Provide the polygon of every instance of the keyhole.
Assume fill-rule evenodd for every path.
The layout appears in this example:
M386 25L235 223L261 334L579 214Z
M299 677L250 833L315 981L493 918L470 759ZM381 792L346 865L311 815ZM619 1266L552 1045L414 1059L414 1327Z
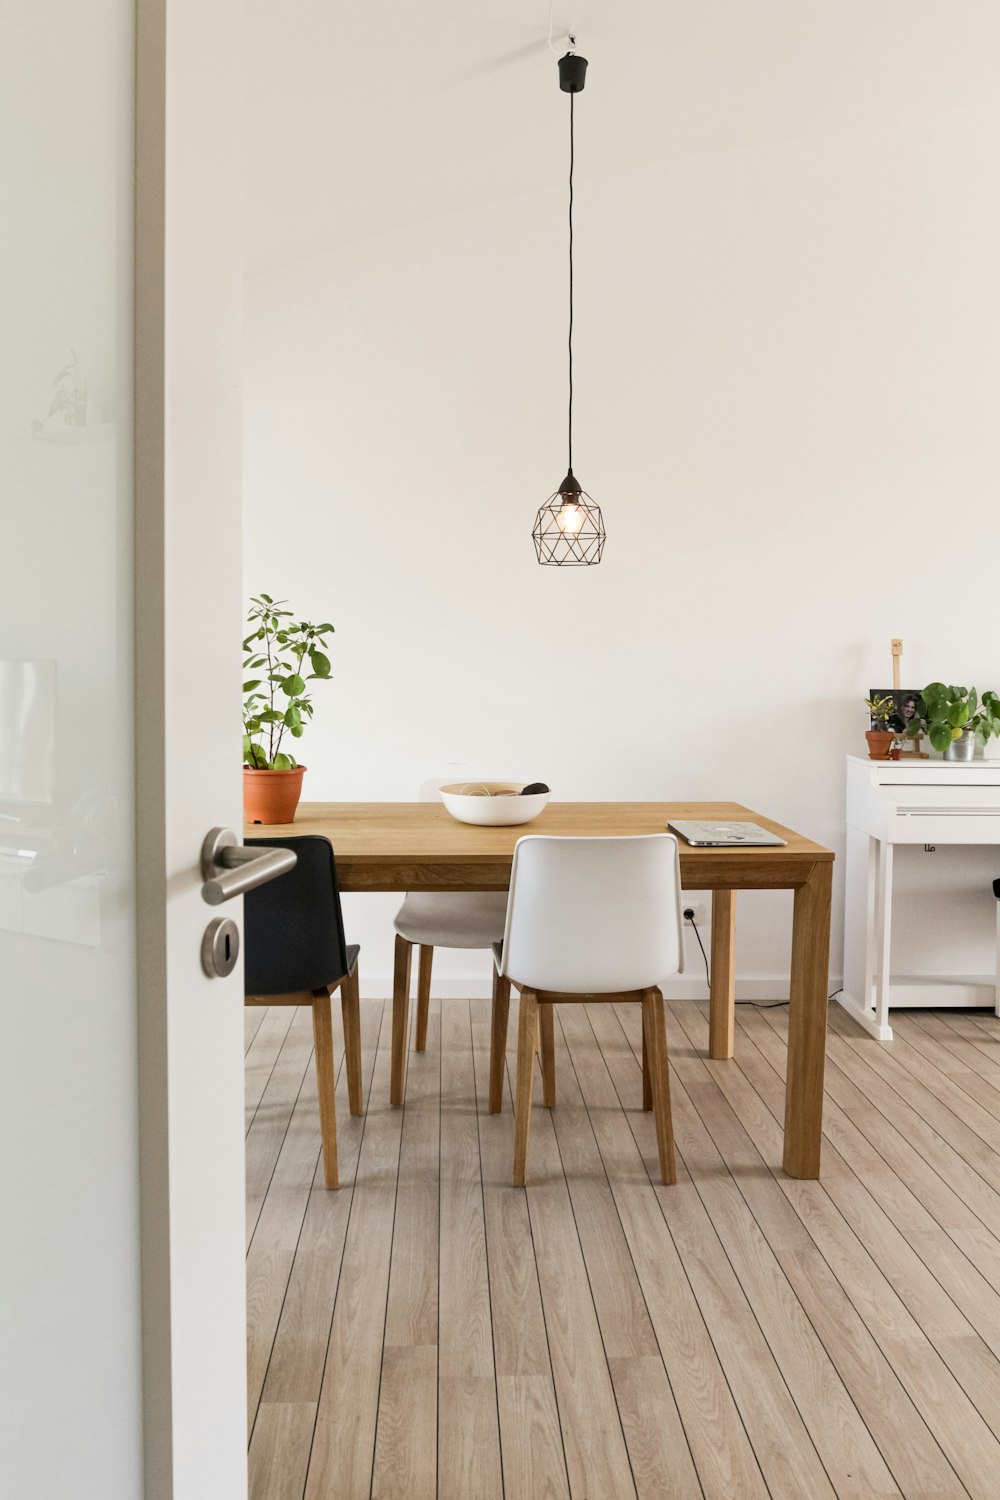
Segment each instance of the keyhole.
M224 942L225 960L227 964L230 962L231 954L231 938L228 932L225 935Z

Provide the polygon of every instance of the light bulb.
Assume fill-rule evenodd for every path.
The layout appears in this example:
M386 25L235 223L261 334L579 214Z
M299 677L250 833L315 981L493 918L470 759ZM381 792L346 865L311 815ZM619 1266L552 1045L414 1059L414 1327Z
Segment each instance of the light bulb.
M575 496L571 495L566 495L556 518L558 528L564 535L575 536L582 527L584 519L584 513Z

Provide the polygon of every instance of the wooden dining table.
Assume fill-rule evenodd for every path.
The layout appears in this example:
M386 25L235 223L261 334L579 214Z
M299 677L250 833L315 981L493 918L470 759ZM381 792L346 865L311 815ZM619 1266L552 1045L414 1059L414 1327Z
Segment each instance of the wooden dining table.
M733 1053L735 986L735 893L742 889L791 889L794 893L783 1161L785 1172L798 1179L820 1176L833 852L761 814L731 802L551 802L531 824L512 827L480 827L460 823L436 802L300 803L293 825L246 826L246 836L292 837L313 834L331 840L342 892L499 891L508 889L515 842L524 835L620 836L664 832L670 820L753 821L785 839L784 846L696 848L679 841L682 884L685 889L712 891L709 1057L727 1059Z

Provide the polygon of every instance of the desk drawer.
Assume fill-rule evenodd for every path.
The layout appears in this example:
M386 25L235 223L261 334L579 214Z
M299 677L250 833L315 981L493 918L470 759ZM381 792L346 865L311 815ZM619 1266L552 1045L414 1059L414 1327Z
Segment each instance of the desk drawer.
M899 786L883 789L882 794L890 808L898 812L932 810L943 812L953 811L964 812L970 811L1000 812L1000 786L920 784L905 787Z
M1000 844L1000 807L994 809L972 808L964 809L950 808L946 810L937 805L925 808L897 808L888 820L887 837L892 843L925 844L984 845Z

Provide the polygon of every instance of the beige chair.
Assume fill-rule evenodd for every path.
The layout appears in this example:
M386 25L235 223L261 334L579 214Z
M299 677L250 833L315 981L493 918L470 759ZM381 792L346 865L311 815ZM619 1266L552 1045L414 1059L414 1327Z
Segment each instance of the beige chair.
M393 1018L390 1099L394 1105L402 1104L407 1060L409 1012L413 947L419 947L415 1048L419 1053L426 1050L428 1017L434 948L490 949L503 938L507 892L410 892L405 898L393 923L396 931L393 990ZM438 788L458 776L421 785L420 800L438 800Z
M413 947L419 946L415 1048L419 1052L425 1051L434 949L439 947L490 950L503 936L507 897L504 892L456 893L414 892L407 895L395 919L395 945L391 1082L390 1098L393 1104L402 1104L405 1075Z

